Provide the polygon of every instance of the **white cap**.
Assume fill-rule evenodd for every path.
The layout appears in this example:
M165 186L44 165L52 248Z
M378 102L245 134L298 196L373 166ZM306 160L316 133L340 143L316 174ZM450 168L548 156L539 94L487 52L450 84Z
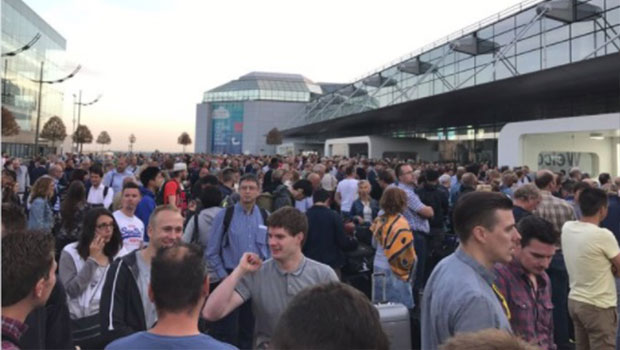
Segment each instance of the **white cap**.
M180 163L175 163L173 168L173 172L175 172L187 170L187 165L185 163L179 162Z

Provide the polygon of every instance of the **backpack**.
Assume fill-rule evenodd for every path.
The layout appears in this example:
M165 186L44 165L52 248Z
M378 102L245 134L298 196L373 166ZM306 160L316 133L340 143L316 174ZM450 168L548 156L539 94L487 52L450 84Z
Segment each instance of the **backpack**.
M104 185L103 196L104 201L109 191L110 187ZM103 203L101 204L87 204L89 208L104 207ZM86 189L86 198L88 198L88 195L92 186L93 185L89 185ZM113 211L112 208L114 204L114 201L111 202L113 203L110 203L109 207L105 208L111 211Z
M198 218L200 214L200 211L196 211L194 215L193 214L194 226L190 242L191 243L199 245L200 244L199 239L199 235Z
M269 212L273 212L274 206L274 197L271 193L267 192L262 192L258 197L256 201L256 205L260 208L265 210Z
M234 211L234 206L226 208L223 225L222 247L227 247L230 243L228 235L229 228L233 217ZM261 215L263 219L263 223L266 224L269 213L265 209L258 207Z
M172 179L170 180L166 180L162 185L158 191L155 198L156 205L163 205L164 203L164 192L166 185L170 182L175 180ZM180 193L180 187L178 187L177 190L176 195L178 196Z

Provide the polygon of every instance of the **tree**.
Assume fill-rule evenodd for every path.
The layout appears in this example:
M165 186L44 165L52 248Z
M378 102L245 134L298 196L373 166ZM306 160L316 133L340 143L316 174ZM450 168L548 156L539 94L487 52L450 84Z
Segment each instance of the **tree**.
M1 109L2 117L1 124L2 122L2 128L1 132L2 136L11 136L16 135L20 132L20 128L15 119L15 117L12 112L3 106Z
M79 144L80 146L80 150L78 151L82 152L83 144L88 144L92 143L93 139L92 133L91 132L87 126L83 125L78 125L78 126L72 137L72 138L74 142Z
M45 123L40 134L41 138L49 140L52 142L52 147L56 147L55 146L56 141L63 141L67 136L66 128L61 118L57 116L53 116Z
M130 147L129 145L130 151L131 152L133 152L133 145L136 141L136 136L132 133L131 135L130 133L129 139Z
M187 132L183 132L178 138L178 144L181 144L183 147L183 153L185 153L185 148L186 146L191 144L192 142L192 141L188 133Z
M96 142L97 143L102 145L102 153L104 145L107 145L111 143L111 139L107 131L101 131L101 132L98 136Z
M266 138L266 144L271 145L278 145L282 144L283 137L281 133L277 128L273 128L267 133Z

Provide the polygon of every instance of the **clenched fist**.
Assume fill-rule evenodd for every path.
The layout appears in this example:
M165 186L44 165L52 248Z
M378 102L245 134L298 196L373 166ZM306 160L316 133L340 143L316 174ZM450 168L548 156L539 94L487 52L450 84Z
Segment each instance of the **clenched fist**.
M239 267L244 274L248 272L254 272L260 269L262 265L262 261L258 255L254 253L249 253L245 252L241 258L239 263Z

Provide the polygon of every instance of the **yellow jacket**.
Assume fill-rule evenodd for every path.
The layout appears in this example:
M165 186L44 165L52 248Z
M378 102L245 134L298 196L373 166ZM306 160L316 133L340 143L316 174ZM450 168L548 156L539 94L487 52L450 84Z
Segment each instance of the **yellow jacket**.
M407 281L409 278L416 261L416 255L413 242L414 237L406 218L400 214L388 217L384 215L376 218L370 230L373 232L375 239L382 247L390 265L392 272L400 279Z

